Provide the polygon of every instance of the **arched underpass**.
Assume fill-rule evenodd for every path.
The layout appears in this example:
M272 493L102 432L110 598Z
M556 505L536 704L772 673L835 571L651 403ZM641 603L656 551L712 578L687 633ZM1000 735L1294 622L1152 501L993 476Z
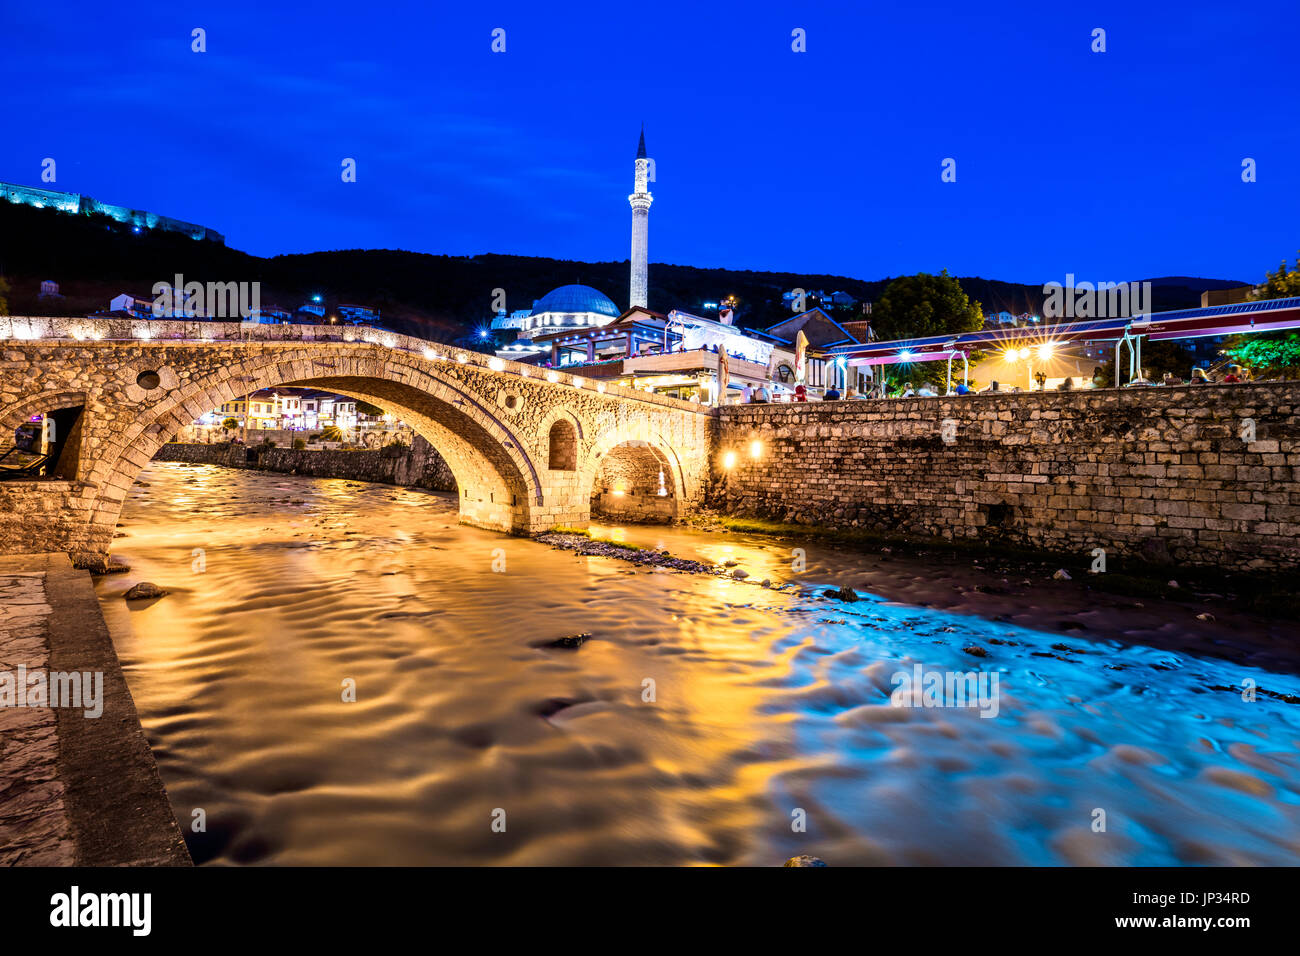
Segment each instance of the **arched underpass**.
M673 479L674 467L665 453L647 441L634 439L617 445L601 459L589 500L592 515L619 520L651 523L672 521L677 515L677 497Z

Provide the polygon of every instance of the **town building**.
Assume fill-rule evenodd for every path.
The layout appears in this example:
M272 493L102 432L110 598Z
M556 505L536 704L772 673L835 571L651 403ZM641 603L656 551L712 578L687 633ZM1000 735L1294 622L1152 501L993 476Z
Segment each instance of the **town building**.
M337 427L345 433L353 432L359 427L356 399L325 392L309 391L304 394L301 400L301 407L303 418L303 427L308 430L322 429L331 426Z
M142 295L127 293L122 293L110 300L109 313L125 314L139 319L168 319L211 318L210 312L206 311L196 316L189 315L186 308L190 296L182 289L173 289L164 299L164 306L156 313L154 307L161 295Z
M293 320L293 314L275 305L269 305L251 310L246 321L262 324L290 324Z
M246 432L263 431L317 432L332 426L337 427L347 440L360 441L367 431L386 431L394 428L395 418L389 413L367 414L360 410L358 401L354 398L316 389L283 386L272 389L264 389L228 401L194 422L196 431L211 438L227 419L233 418Z
M380 320L380 310L357 304L340 304L337 309L338 323L359 326L375 326Z

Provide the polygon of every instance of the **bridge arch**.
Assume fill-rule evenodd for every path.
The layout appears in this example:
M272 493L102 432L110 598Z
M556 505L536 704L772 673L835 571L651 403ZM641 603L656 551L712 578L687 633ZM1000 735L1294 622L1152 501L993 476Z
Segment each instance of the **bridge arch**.
M197 376L144 409L107 446L91 451L84 461L84 479L101 489L91 514L92 525L110 529L116 523L123 502L135 478L160 447L199 416L224 403L262 389L283 386L316 387L389 408L442 454L457 481L461 521L493 530L522 533L533 530L531 512L542 500L542 487L525 443L468 390L414 364L388 357L383 366L344 355L322 361L295 356L264 357Z
M0 488L0 546L11 552L63 550L81 564L100 567L107 560L121 508L138 474L165 442L225 403L259 389L281 386L317 387L385 407L408 423L442 455L458 484L462 522L521 534L586 524L602 459L638 456L656 480L662 465L666 495L681 509L702 501L715 427L711 410L609 384L447 348L389 332L353 342L335 328L260 326L252 330L236 323L42 319L40 333L6 345L6 379L0 383L0 424L63 408L58 431L70 439L60 451L54 474L35 479L9 477ZM577 452L571 469L551 470L549 456L550 427L561 420L572 426ZM56 518L33 522L31 509Z
M53 410L87 405L87 395L85 391L48 390L29 396L0 409L0 431L6 436L33 415Z
M633 520L668 522L679 516L689 494L684 468L673 442L643 421L624 424L607 429L592 444L584 458L585 462L579 477L579 493L590 505L593 514Z

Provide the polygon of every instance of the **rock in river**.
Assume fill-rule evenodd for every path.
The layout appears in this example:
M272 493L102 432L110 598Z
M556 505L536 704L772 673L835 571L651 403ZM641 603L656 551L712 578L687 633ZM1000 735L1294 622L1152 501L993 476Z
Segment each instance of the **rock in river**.
M547 648L568 649L575 649L580 647L593 636L588 632L578 633L578 634L561 637L550 641L544 642L535 646Z
M140 582L133 586L123 595L125 600L136 600L160 598L170 592L150 582Z

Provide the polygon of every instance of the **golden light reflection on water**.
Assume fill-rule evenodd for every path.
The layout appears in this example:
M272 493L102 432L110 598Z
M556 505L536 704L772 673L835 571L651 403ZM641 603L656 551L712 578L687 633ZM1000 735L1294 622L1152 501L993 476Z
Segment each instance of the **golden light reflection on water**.
M595 534L718 564L739 561L752 582L638 567L459 526L451 498L384 486L155 463L132 494L115 549L134 571L100 580L101 600L183 830L195 806L207 810L209 833L188 835L196 860L226 863L341 864L774 864L801 852L836 862L1286 862L1297 849L1297 718L1284 704L1262 702L1246 723L1231 698L1203 690L1210 682L1236 682L1240 672L1136 640L1158 629L1125 616L1128 639L1080 646L1083 667L1045 656L1060 636L977 612L958 572L937 565L882 569L877 559L813 549L805 575L793 572L790 543L674 528L595 528ZM1003 694L998 720L983 720L971 711L889 708L892 674L915 663L962 671L974 666L962 647L1015 634L986 666L1001 669ZM866 600L852 605L757 587L764 576L778 582L854 584ZM1089 811L1102 804L1124 823L1105 841L1088 839ZM172 589L160 602L126 605L119 594L140 579ZM582 631L593 638L576 651L537 646ZM495 808L507 810L506 833L490 830ZM808 814L808 833L791 830L796 808ZM358 689L355 704L339 697L349 677ZM1260 673L1260 682L1282 687L1290 677ZM1110 671L1092 661L1123 662L1126 672ZM203 552L205 571L193 572L195 548Z

